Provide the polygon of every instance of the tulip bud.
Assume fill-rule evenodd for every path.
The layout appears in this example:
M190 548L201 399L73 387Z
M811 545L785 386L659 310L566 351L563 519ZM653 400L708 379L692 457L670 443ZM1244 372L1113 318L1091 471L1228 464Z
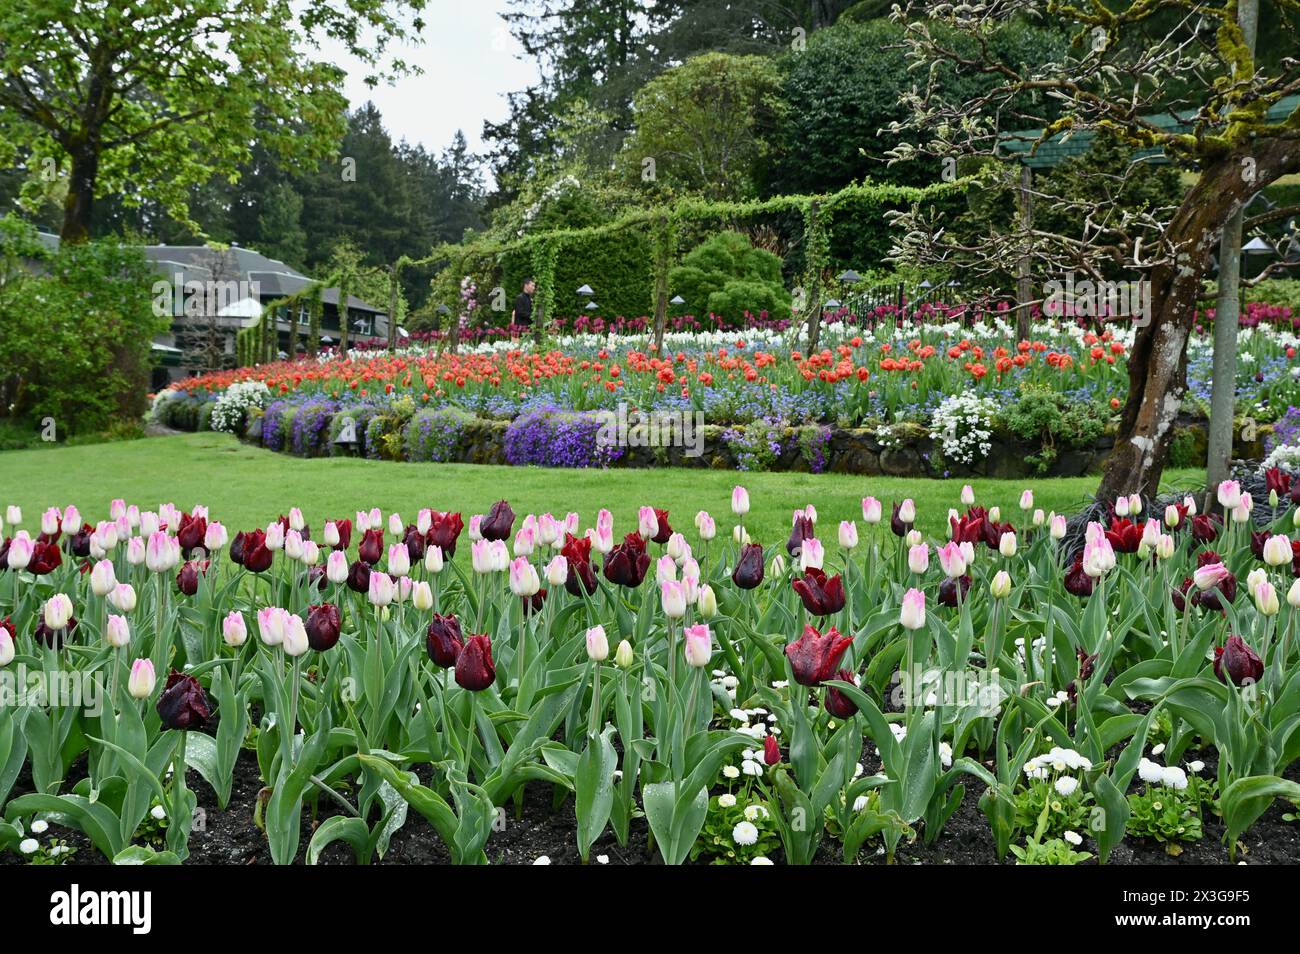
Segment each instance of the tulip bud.
M598 663L605 661L609 655L609 646L607 637L603 626L597 625L588 629L586 633L586 649L588 657L591 661Z
M16 527L21 524L23 519L21 508L15 505L9 505L6 510L5 522L12 527Z
M1000 507L994 506L989 509L988 515L988 519L996 523L1001 521Z
M108 595L108 602L121 613L131 613L137 605L137 595L133 586L128 583L117 583Z
M516 596L525 597L532 597L540 590L540 580L536 570L525 557L517 557L509 566L509 585L511 590Z
M1122 518L1129 516L1129 502L1127 496L1122 496L1116 499L1114 506L1115 515Z
M233 610L223 619L222 628L223 641L230 647L237 649L243 645L247 638L247 627L243 616L239 611Z
M266 607L258 611L257 618L260 639L266 646L271 647L279 645L283 640L287 622L287 611L277 607Z
M1156 555L1161 560L1166 560L1171 559L1175 551L1175 542L1173 537L1168 534L1162 534L1159 539L1156 546Z
M29 564L33 555L34 549L33 543L26 531L19 530L10 542L7 560L9 568L18 570L25 569Z
M718 605L716 596L710 585L703 585L699 589L696 605L701 614L707 618L711 618L717 615L718 609Z
M1064 515L1057 514L1053 514L1050 519L1050 525L1049 534L1052 540L1059 540L1064 538L1068 530L1067 520Z
M1300 608L1300 578L1297 578L1292 584L1287 593L1287 602L1290 607L1294 609Z
M923 591L911 587L904 596L900 610L900 622L903 627L910 630L920 630L925 624L925 597Z
M283 547L285 555L289 560L296 561L300 561L303 555L304 542L301 533L296 530L290 529L284 536L284 540Z
M865 497L862 501L862 511L864 523L871 525L880 523L882 518L882 504L877 498L871 497Z
M405 529L405 525L399 513L393 512L390 516L388 522L388 532L395 537L402 537Z
M685 556L689 554L689 547L684 537L680 532L674 532L670 536L666 546L666 554L675 561L680 562Z
M376 607L385 607L392 603L396 593L396 587L392 579L388 574L378 571L372 571L370 575L367 592L369 602Z
M1015 557L1017 550L1017 540L1015 532L1006 532L1001 535L999 542L999 551L1002 556L1008 558Z
M532 555L536 546L536 533L530 526L524 525L515 535L513 546L513 551L516 557L527 557Z
M128 682L128 691L132 698L139 700L148 698L152 693L156 684L155 669L150 659L141 658L135 660L132 665Z
M734 486L732 493L732 510L734 515L742 516L748 513L750 509L750 501L748 491L742 486Z
M94 565L90 575L91 590L97 597L106 597L116 585L114 564L108 560L102 560Z
M287 656L298 657L306 653L310 646L304 623L300 615L289 613L281 647Z
M1034 499L1032 490L1027 489L1022 492L1019 503L1020 509L1025 512L1032 510L1034 506Z
M1274 488L1269 491L1269 507L1276 509L1279 503L1279 496L1276 488Z
M712 655L711 633L708 626L703 624L698 624L684 628L684 649L686 661L691 667L702 668L708 665Z
M961 503L965 506L969 507L973 505L975 501L975 494L972 486L968 484L963 486L960 495Z
M1249 521L1251 517L1251 508L1247 502L1249 499L1248 495L1243 495L1236 507L1232 509L1231 516L1234 523L1245 523Z
M713 540L716 536L717 530L715 519L704 512L698 526L700 539L706 542Z
M272 551L278 551L283 549L286 541L286 536L284 528L277 522L269 525L265 531L265 546Z
M146 547L145 538L138 537L131 537L128 541L126 554L128 563L133 566L140 566L146 562Z
M1229 571L1222 563L1213 563L1196 569L1193 575L1194 582L1198 589L1205 591L1215 586L1227 578Z
M568 560L563 554L556 554L546 566L545 573L548 584L552 587L560 587L565 585L569 577Z
M853 521L842 521L839 526L839 540L840 546L846 549L851 550L856 548L859 542L858 532L856 525Z
M750 542L750 537L743 525L737 525L733 530L733 541L741 546Z
M300 560L303 565L309 567L315 566L319 561L320 551L319 546L315 541L305 540L303 543L303 551Z
M927 572L929 563L929 546L924 543L920 543L908 549L908 563L909 569L913 574L922 575Z
M1280 602L1275 587L1267 580L1260 583L1254 590L1254 597L1257 610L1265 616L1274 616L1280 611Z
M128 623L124 616L108 614L105 630L105 638L109 645L116 649L122 648L130 644L130 631Z
M1291 563L1293 559L1293 554L1290 539L1284 535L1276 534L1268 537L1265 541L1263 548L1263 558L1265 563L1270 566L1281 566Z
M224 548L228 541L228 530L219 522L212 522L207 525L204 537L204 548L210 552L215 552Z
M14 660L16 653L16 648L12 637L6 628L0 627L0 669L7 666Z
M44 605L43 617L46 627L52 631L61 631L67 627L72 618L73 612L73 605L67 594L57 593L50 597Z
M1170 528L1176 528L1180 521L1180 515L1176 506L1172 504L1165 507L1164 519L1165 525Z
M1238 481L1229 480L1220 482L1217 488L1217 499L1220 505L1225 511L1234 509L1239 505L1241 497L1241 489Z
M995 598L1001 599L1007 597L1011 592L1012 582L1010 577L1006 570L1000 570L994 576L990 583L990 594Z
M824 566L825 551L823 546L817 538L807 538L801 545L799 555L801 571L806 571L811 568L821 570Z
M1042 527L1046 521L1046 516L1044 511L1040 508L1034 510L1032 518L1032 525L1035 527Z
M955 541L951 541L938 549L937 553L942 571L950 578L962 577L966 571L966 561L959 545Z
M388 559L387 566L389 575L395 577L404 577L410 572L410 558L408 549L404 543L397 543L390 546L388 550Z
M339 550L333 550L326 561L326 577L333 584L340 585L348 581L349 565L345 552Z
M661 598L661 604L665 615L671 619L679 619L684 617L686 613L687 603L686 595L682 583L675 580L665 580L660 582Z
M417 610L424 611L432 609L433 605L433 596L431 587L429 583L425 581L417 581L413 584L411 597L412 604Z
M323 531L323 539L325 544L333 549L338 546L341 539L337 525L334 521L330 521L325 524Z
M772 558L769 564L768 571L768 576L778 578L784 576L786 569L786 561L783 555L779 553Z
M617 666L624 669L630 668L634 661L634 653L629 641L624 638L619 644L616 650L614 660Z
M1260 583L1267 582L1268 578L1267 573L1263 568L1256 568L1247 575L1246 585L1248 593L1253 596L1255 589Z
M898 509L898 516L900 521L905 524L910 524L914 523L916 515L916 510L914 502L910 497L903 500Z
M60 532L61 524L61 514L58 508L50 507L42 514L41 523L41 530L42 534L52 537Z
M437 574L441 573L444 567L444 558L442 548L438 546L431 546L426 549L425 556L425 567L427 571L433 574Z

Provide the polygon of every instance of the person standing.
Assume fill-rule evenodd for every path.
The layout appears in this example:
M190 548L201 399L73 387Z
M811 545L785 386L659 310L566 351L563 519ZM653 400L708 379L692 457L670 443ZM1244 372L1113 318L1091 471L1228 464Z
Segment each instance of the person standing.
M536 283L531 277L524 281L521 292L515 301L511 317L511 324L529 329L532 325L533 297L536 287Z

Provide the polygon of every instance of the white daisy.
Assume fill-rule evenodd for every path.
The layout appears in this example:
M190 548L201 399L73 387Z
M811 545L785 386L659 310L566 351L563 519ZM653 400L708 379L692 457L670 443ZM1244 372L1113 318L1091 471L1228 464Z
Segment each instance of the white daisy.
M744 846L749 846L756 843L758 836L758 830L753 824L747 821L743 821L734 826L732 834L733 840L737 845Z

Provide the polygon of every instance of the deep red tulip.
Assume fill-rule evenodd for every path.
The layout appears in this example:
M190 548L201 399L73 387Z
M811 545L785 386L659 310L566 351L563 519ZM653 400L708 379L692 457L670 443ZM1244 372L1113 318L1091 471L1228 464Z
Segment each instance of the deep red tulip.
M191 560L182 565L177 575L176 582L179 591L186 596L193 596L197 593L199 586L199 577L200 573L206 574L210 561L197 561Z
M505 540L509 538L512 530L515 514L506 500L502 499L493 504L488 514L484 516L479 525L479 531L483 538L489 540Z
M900 510L901 504L895 502L892 507L890 526L893 533L900 538L906 536L913 526L912 522L905 522L900 517Z
M492 657L490 636L484 634L469 636L457 658L455 668L455 678L458 685L469 691L481 691L491 686L495 679L495 668Z
M802 685L815 686L832 677L853 641L851 637L843 636L832 626L824 635L812 626L808 624L799 640L786 646L785 653L789 660L795 680Z
M317 565L308 568L308 582L309 586L315 585L319 592L323 593L327 590L329 583L325 567Z
M744 545L732 575L733 583L738 587L746 590L755 588L760 585L764 577L764 554L763 547L755 542Z
M427 629L427 651L432 661L439 667L448 668L456 665L457 659L463 647L463 642L459 620L453 615L445 615L435 614Z
M403 541L407 549L409 558L413 566L418 565L423 559L426 549L427 543L425 535L421 534L416 526L412 524L407 527L404 534Z
M246 536L243 557L243 566L251 572L260 573L270 568L273 558L273 553L266 544L264 530L255 530Z
M207 699L198 681L191 676L172 670L157 704L157 710L165 727L169 729L188 730L201 728L211 715Z
M52 649L57 650L63 646L69 635L76 629L78 622L75 617L70 617L67 626L60 630L52 630L47 626L42 617L32 634L36 640Z
M592 542L590 538L578 538L567 532L560 552L566 559L568 566L568 575L565 582L565 588L572 596L579 597L592 594L596 590L597 582L594 569L591 563Z
M427 539L429 545L438 546L446 559L451 559L455 553L457 540L463 528L463 521L460 513L443 513L435 512L432 516L431 524Z
M656 543L662 544L666 543L671 536L672 532L668 519L668 511L656 508L653 508L657 518L657 529L651 540Z
M339 550L346 550L350 544L352 533L352 521L348 518L338 519L333 521L338 535L338 542L332 549Z
M1084 571L1081 557L1076 559L1073 565L1064 575L1064 584L1066 591L1080 598L1086 598L1092 595L1095 582Z
M202 517L194 517L187 513L182 513L176 537L184 555L187 559L195 549L203 546L208 522Z
M70 534L67 540L68 552L76 557L85 558L90 555L90 538L95 529L87 523L74 533Z
M368 593L371 570L370 565L358 559L350 565L346 585L355 592L363 594Z
M1275 490L1280 498L1285 498L1290 494L1293 482L1290 475L1277 466L1265 471L1266 493L1271 494Z
M1194 586L1194 581L1192 577L1186 577L1181 583L1173 588L1171 592L1171 598L1177 612L1185 612L1187 607L1187 594Z
M1263 676L1264 668L1262 660L1237 634L1228 636L1224 646L1216 648L1213 668L1216 675L1221 681L1240 686L1256 683Z
M382 559L384 552L383 531L379 529L370 529L365 532L359 545L358 557L361 561L371 566L375 565Z
M638 587L643 580L650 563L650 558L646 550L646 541L638 533L634 532L627 535L623 543L614 547L604 560L604 573L607 579L616 584L629 587Z
M59 547L54 543L43 543L38 540L33 545L33 551L31 559L26 569L34 575L38 576L48 574L61 565L62 559Z
M1213 515L1199 514L1191 519L1191 532L1194 543L1201 544L1213 542L1218 537L1218 521Z
M953 577L947 577L940 583L937 600L939 604L950 607L957 607L959 602L958 585L960 585L960 598L962 602L966 600L972 584L972 577L968 574L960 577L960 584Z
M547 588L543 587L530 597L521 597L523 612L525 617L541 611L547 594Z
M311 605L304 625L310 647L320 653L333 647L338 641L341 631L341 615L337 606L330 603Z
M815 537L815 528L812 520L805 515L801 514L794 518L791 533L786 544L786 548L791 557L798 557L801 551L803 541Z
M808 568L802 577L792 582L793 589L798 593L807 611L818 616L826 616L841 610L845 607L845 595L840 574L828 578L823 571L815 568Z
M779 745L774 736L769 735L765 738L764 745L764 762L766 766L771 767L777 765L781 760L781 755Z
M1263 559L1264 544L1268 538L1272 533L1268 531L1252 531L1250 533L1250 549L1255 558L1259 561Z
M967 514L961 517L950 517L950 524L952 531L951 538L958 542L983 543L991 549L998 549L1002 534L1015 531L1011 523L997 523L989 519L987 508L977 506L973 506L968 509ZM900 536L904 536L911 525L902 525L906 528Z
M242 566L244 562L244 555L246 543L248 542L249 535L242 531L236 532L230 543L228 550L228 558L234 563Z
M858 712L858 706L846 695L840 690L831 686L826 693L824 706L827 712L835 718L844 719L849 719ZM857 681L856 676L853 672L847 669L841 669L833 676L837 680L856 685Z

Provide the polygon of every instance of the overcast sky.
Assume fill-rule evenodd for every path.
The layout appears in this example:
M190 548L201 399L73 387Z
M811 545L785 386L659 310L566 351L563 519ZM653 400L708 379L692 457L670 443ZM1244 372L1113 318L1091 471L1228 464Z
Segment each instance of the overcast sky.
M448 145L458 128L464 132L472 152L483 152L481 134L484 120L502 121L507 115L506 93L534 84L539 76L535 63L520 60L521 49L498 14L507 8L506 0L433 0L424 13L423 44L394 50L395 55L423 67L423 74L398 80L394 85L371 88L364 83L366 71L335 47L324 47L324 54L349 70L345 91L353 108L373 99L380 110L387 129L395 142L404 139L436 152Z

